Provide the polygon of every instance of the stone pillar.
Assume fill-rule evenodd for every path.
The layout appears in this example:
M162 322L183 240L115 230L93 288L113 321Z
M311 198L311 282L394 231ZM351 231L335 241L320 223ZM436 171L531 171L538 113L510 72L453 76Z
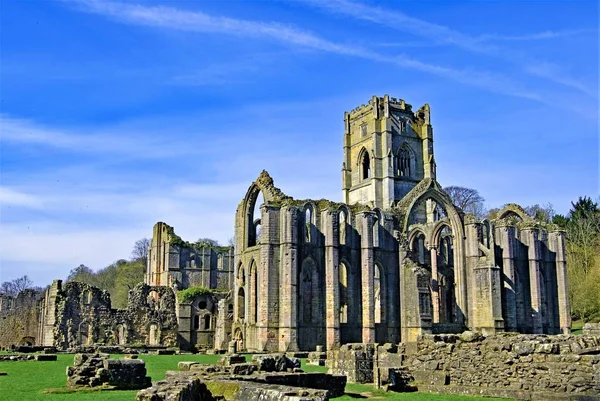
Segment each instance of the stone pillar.
M340 308L339 291L339 252L338 248L339 242L339 224L338 219L339 213L334 210L329 210L322 213L322 225L325 238L325 297L326 319L326 345L327 351L339 348L340 342L340 325L339 312Z
M469 319L473 329L481 331L484 335L493 334L504 329L504 323L502 317L502 310L501 297L502 285L500 277L500 268L495 265L495 255L493 233L490 227L490 234L489 248L480 242L481 223L471 223L466 226L468 255L471 259L472 267L471 293L472 299L472 318ZM487 244L489 242L485 239L482 241Z
M374 303L374 261L373 238L372 228L374 220L374 213L370 212L363 212L357 215L357 220L360 220L361 250L361 279L362 315L362 343L375 343Z
M567 269L566 262L565 231L555 231L550 233L548 242L550 250L555 253L558 300L558 311L560 328L563 334L570 334L571 330L571 318L568 291Z
M440 310L439 293L439 279L437 267L437 249L435 246L431 246L430 249L431 271L431 287L432 309L432 319L433 323L439 323Z
M515 332L518 326L517 321L516 296L515 253L515 230L514 226L496 224L496 238L502 250L502 255L503 265L502 269L503 277L504 311L503 315L506 331Z
M297 334L298 290L297 286L298 264L298 233L299 219L300 211L295 207L283 207L280 214L281 240L280 254L281 266L281 273L279 291L279 352L298 351Z
M534 334L539 334L543 333L543 324L542 311L543 297L541 289L540 265L541 259L541 255L539 243L539 231L535 228L525 228L522 232L522 237L528 248L529 281L531 302L530 306L532 313L531 321L532 323L532 329Z
M280 238L279 221L280 211L279 207L275 207L264 204L261 208L261 215L260 252L260 260L257 277L258 299L255 303L257 308L257 335L259 350L275 351L279 348L277 343L279 318L279 293L280 281L279 256Z

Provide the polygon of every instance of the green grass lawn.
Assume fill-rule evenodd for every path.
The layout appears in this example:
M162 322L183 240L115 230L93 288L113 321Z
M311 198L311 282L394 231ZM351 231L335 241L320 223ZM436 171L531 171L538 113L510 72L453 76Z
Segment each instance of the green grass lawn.
M65 401L74 400L81 401L104 400L116 401L121 400L134 401L137 391L99 391L68 393L42 393L46 389L66 389L66 368L73 363L73 355L58 354L58 361L38 362L34 361L12 362L0 362L0 371L7 372L8 376L0 376L0 401L20 401L39 400L46 401L61 400ZM389 400L446 401L474 401L481 400L492 401L497 399L465 396L439 395L420 393L395 393L376 390L370 385L348 384L346 389L347 394L336 400L353 400L357 398L371 397ZM177 364L181 361L196 361L202 363L216 363L220 355L140 355L141 359L145 360L148 373L153 382L162 379L167 370L177 370ZM320 372L326 372L328 368L318 366L306 365L304 359L301 366L305 371ZM120 358L122 355L113 355L112 358Z

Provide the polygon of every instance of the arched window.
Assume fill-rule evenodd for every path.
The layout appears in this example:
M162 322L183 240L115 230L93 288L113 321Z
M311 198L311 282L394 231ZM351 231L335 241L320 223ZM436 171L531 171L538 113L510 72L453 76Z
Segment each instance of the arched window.
M82 300L85 305L89 305L91 303L92 299L92 294L90 290L84 290L82 294Z
M374 212L376 213L373 219L372 236L373 234L373 247L379 247L380 245L380 229L382 218L381 214L378 209Z
M240 320L244 320L245 318L245 292L243 288L239 288L238 293L238 319Z
M250 287L249 291L250 305L250 310L249 312L251 321L249 323L256 323L258 315L258 290L257 269L256 262L252 261L250 269Z
M370 157L368 152L364 151L362 155L361 166L361 177L363 180L371 178L371 170Z
M307 206L305 212L305 242L310 243L312 239L312 228L313 224L312 217L312 210L310 206Z
M199 328L200 316L198 315L194 315L193 325L193 329L196 330L200 329Z
M247 246L249 247L257 245L259 239L261 222L261 217L260 206L264 203L264 199L262 193L258 188L254 188L253 193L251 196L247 205L246 215L247 229Z
M375 323L382 323L386 320L384 319L385 313L384 309L385 291L385 278L383 272L383 268L379 264L375 264L374 279L374 315Z
M348 323L348 273L346 265L344 263L340 263L339 268L339 303L340 307L339 316L340 323Z
M339 213L339 244L341 245L345 245L346 243L346 227L347 223L346 220L346 215L345 211L341 210Z
M398 153L397 160L397 174L402 177L412 177L411 164L411 153L407 145L405 143L400 149Z
M211 315L209 314L205 314L203 318L204 322L204 326L203 329L206 330L210 330L211 326Z

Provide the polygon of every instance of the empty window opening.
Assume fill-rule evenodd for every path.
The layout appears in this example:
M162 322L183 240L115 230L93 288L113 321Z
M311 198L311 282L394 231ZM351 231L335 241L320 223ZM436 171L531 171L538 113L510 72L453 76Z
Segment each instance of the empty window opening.
M340 211L339 214L339 244L342 245L346 244L346 224L347 226L346 218L346 214L344 211Z
M365 151L363 154L361 165L362 169L362 180L366 179L371 178L371 171L370 158L369 153Z
M402 177L411 177L411 162L410 151L406 147L402 147L399 152L398 157L397 166L398 164L398 175Z
M210 314L206 314L203 319L204 321L204 330L210 330L211 326L211 316Z
M194 315L193 320L193 329L195 330L199 329L199 325L200 317L199 315Z
M238 319L241 320L245 319L245 292L243 288L240 288L238 292Z
M311 207L307 207L305 213L305 242L309 243L311 242L312 226L312 212L310 208Z

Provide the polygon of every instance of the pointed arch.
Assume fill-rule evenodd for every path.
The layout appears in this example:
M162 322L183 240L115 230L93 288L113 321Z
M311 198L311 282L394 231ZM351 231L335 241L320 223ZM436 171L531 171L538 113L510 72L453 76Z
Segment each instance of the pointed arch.
M372 178L372 173L371 158L366 148L362 147L358 154L357 163L359 170L359 175L360 181Z
M374 265L374 302L374 318L376 324L385 323L386 319L385 318L386 292L385 271L383 266L378 260Z
M304 228L304 240L307 244L313 242L316 222L315 206L309 202L304 205L304 219L305 223Z
M396 175L400 177L412 178L415 174L416 170L416 160L415 153L412 148L407 142L403 142L399 148L396 154Z
M242 202L238 208L237 218L244 221L243 238L241 238L241 244L244 249L257 244L257 223L259 226L261 222L259 216L255 214L256 207L262 206L256 202L262 194L262 199L265 204L281 202L286 199L290 199L279 188L275 187L273 180L267 172L263 170L257 179L250 185Z
M457 240L453 242L453 247L454 287L457 311L457 319L459 323L466 323L466 313L468 305L467 296L467 277L464 250L464 241L465 235L462 217L446 193L442 191L434 180L428 182L422 181L427 187L415 187L407 196L408 201L402 205L403 216L403 228L405 232L408 228L409 218L414 207L424 200L431 198L445 210L447 222L451 229L453 235Z
M248 293L249 301L249 323L257 324L258 320L258 283L257 264L253 259L250 264L249 275L249 284L250 284Z

